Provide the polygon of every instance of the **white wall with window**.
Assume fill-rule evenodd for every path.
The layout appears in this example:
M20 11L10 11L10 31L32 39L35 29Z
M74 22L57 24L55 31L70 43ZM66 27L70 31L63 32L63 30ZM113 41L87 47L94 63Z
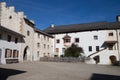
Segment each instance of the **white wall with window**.
M63 52L67 47L65 43L69 43L70 44L74 43L78 45L78 46L83 48L84 52L84 53L86 56L90 56L91 54L91 60L92 58L91 62L87 62L89 63L100 64L110 64L110 61L109 56L113 55L116 56L117 61L118 59L118 55L119 55L117 47L116 39L117 39L116 35L116 31L114 30L100 30L96 31L90 31L70 33L54 34L55 38L55 43L56 41L54 49L56 50L54 55L56 56L57 55L59 56L64 55L64 52ZM101 59L96 62L94 59L96 58L100 57L98 58ZM67 38L64 37L67 35ZM119 36L118 39L120 40ZM69 39L68 37L69 35ZM97 54L98 53L100 54ZM95 57L96 56L98 57Z
M62 53L63 49L62 51L63 48L67 48L65 45L65 43L66 39L62 39L67 35L72 38L69 38L69 41L67 38L67 42L71 43L70 44L74 43L83 48L84 52L86 55L86 56L91 54L95 52L96 52L96 46L100 46L99 47L99 50L105 48L103 47L102 46L102 45L106 39L107 31L106 30L102 30L100 31L92 31L82 32L70 33L64 34L66 33L60 34L56 34L54 35L55 37L56 42L55 47L55 48L59 48L59 52L58 56L63 55L63 51ZM89 52L89 46L93 47L92 48L91 52L90 50ZM97 48L98 51L98 47Z
M1 34L0 43L0 63L5 64L7 63L5 62L9 62L7 61L12 60L14 63L15 61L14 62L15 59L19 61L20 59L21 44L22 43L21 40L21 36L8 32L1 30L0 31L0 36Z

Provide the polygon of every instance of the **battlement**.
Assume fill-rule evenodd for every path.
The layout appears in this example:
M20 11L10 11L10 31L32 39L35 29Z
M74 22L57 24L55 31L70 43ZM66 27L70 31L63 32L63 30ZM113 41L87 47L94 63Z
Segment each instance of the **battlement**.
M6 7L6 2L2 2L0 3L1 7Z

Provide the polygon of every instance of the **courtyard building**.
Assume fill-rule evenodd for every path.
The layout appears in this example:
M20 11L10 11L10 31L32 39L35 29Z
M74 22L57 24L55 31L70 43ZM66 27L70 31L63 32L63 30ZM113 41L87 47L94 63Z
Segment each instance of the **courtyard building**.
M83 55L90 59L85 61L87 62L85 63L96 64L111 64L115 61L118 61L120 58L120 46L119 48L120 42L120 23L118 22L94 22L94 23L76 24L65 25L57 26L48 27L48 28L44 30L47 33L53 35L55 40L54 41L54 49L55 51L54 56L58 56L59 57L65 54L65 50L73 44L73 43L77 45L82 48L83 48L84 53L85 54Z
M82 48L84 52L84 56L88 58L85 62L91 64L111 64L115 61L116 61L120 60L120 16L117 16L117 21L115 22L97 22L80 24L76 24L64 25L56 26L53 24L49 27L44 30L37 29L35 26L35 22L32 20L27 19L27 18L24 14L24 12L16 12L14 6L7 6L5 2L1 2L0 5L0 63L3 64L10 63L14 63L30 61L39 61L41 57L60 57L64 55L65 54L65 50L70 47L73 43L77 45Z

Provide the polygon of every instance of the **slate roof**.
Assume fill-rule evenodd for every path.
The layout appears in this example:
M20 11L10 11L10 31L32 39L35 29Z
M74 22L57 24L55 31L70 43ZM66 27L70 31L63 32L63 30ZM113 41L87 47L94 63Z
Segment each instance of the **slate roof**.
M53 38L55 38L53 36L47 33L42 31L42 30L36 28L35 31L36 32L37 32L50 37Z
M21 34L9 29L2 26L0 26L0 30L13 34L17 36L25 37L25 36Z
M109 30L116 29L120 29L120 22L96 22L92 23L88 23L82 24L77 24L63 25L59 26L49 27L47 29L43 30L45 32L50 34L54 34L67 33L78 32L87 31L102 30Z

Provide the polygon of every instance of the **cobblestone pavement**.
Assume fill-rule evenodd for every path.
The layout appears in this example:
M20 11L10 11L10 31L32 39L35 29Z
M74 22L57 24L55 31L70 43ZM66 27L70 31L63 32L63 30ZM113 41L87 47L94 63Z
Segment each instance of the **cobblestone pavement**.
M0 65L0 80L104 80L102 79L107 80L120 80L120 67L114 66L106 66L94 65L82 63L78 62L80 63L70 63L58 62L60 63L54 62L26 62L24 63L12 64Z

